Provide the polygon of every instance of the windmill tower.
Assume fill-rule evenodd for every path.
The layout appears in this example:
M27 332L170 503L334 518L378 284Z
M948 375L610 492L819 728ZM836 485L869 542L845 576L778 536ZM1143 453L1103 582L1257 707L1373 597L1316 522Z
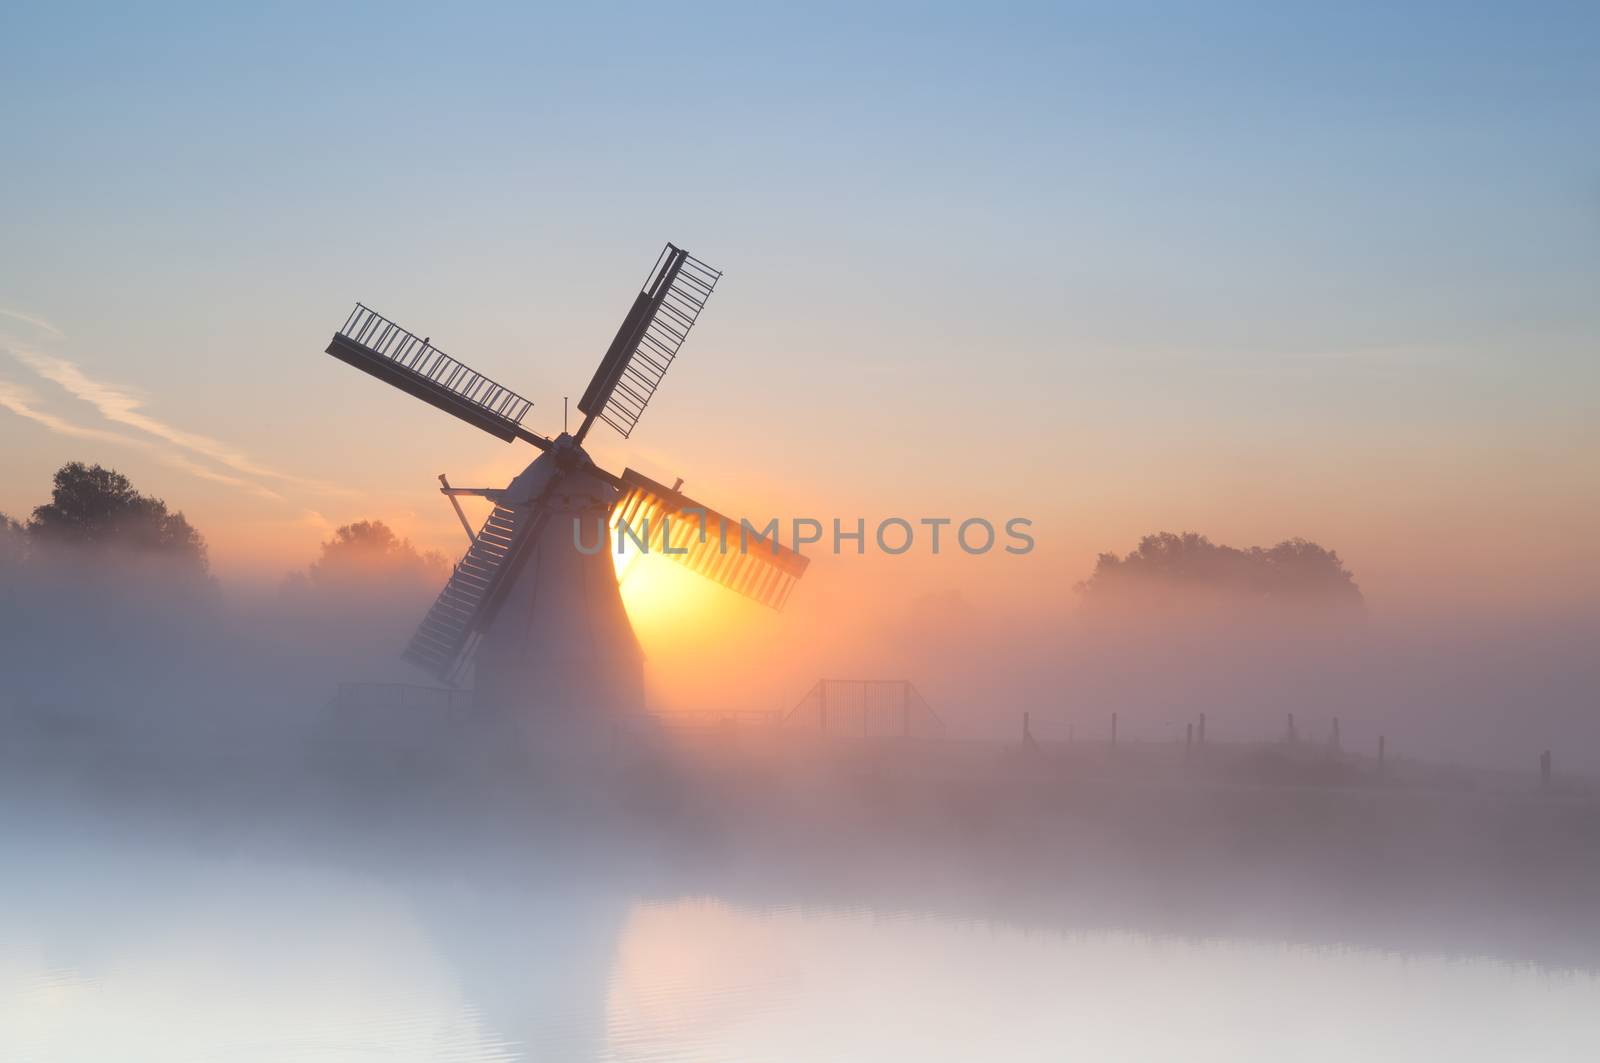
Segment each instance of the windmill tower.
M326 352L506 442L524 441L542 452L504 488L442 488L463 520L472 542L404 651L405 658L451 686L472 675L474 703L542 727L590 727L643 708L642 656L621 600L612 555L617 525L624 524L653 551L770 607L780 610L808 559L631 468L616 476L593 463L582 444L597 420L628 438L703 309L721 274L668 243L624 319L577 406L584 418L576 432L548 439L521 425L533 404L359 303L326 347ZM460 495L482 496L493 504L492 512L475 533L459 507Z

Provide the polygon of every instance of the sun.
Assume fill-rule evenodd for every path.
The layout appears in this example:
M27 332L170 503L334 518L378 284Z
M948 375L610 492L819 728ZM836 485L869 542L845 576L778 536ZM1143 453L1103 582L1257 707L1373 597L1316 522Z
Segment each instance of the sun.
M659 643L678 625L700 624L717 619L728 611L732 592L711 583L689 569L666 558L643 553L630 543L614 557L621 596L636 633L644 644Z

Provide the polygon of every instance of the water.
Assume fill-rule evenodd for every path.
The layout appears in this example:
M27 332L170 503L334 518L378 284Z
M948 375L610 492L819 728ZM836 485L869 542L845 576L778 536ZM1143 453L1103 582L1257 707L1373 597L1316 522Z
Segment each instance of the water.
M244 839L153 838L101 823L12 824L0 912L0 1058L19 1061L192 1060L334 1061L387 1060L1015 1060L1567 1060L1600 1058L1600 979L1592 967L1549 968L1473 954L1414 954L1241 935L1171 936L1126 927L1032 927L1007 919L1003 906L974 916L906 906L751 902L747 891L679 893L653 879L648 890L530 862L457 866L427 858L343 858L326 847Z

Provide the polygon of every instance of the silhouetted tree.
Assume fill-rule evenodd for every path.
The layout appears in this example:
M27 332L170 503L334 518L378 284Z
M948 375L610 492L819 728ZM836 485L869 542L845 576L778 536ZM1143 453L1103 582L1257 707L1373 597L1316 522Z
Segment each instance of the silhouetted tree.
M1362 605L1360 589L1335 552L1303 539L1286 540L1270 548L1253 547L1242 549L1216 544L1201 534L1164 532L1143 537L1136 549L1122 558L1114 553L1101 553L1092 576L1076 588L1089 600L1100 602L1136 600L1144 604L1195 598L1223 598L1273 604Z
M436 551L418 551L409 540L398 537L384 522L366 520L338 527L333 538L321 544L321 557L311 565L306 575L312 585L326 588L376 580L435 583L442 581L447 571L447 561Z
M54 476L51 502L35 508L26 529L31 541L45 545L71 547L116 547L169 557L203 573L207 568L207 549L202 535L188 523L182 512L170 512L163 500L138 493L124 474L99 466L73 462L62 466Z

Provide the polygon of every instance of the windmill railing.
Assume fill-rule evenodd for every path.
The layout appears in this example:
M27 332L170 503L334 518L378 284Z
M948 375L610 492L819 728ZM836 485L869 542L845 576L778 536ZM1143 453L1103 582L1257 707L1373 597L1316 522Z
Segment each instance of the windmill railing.
M852 680L822 679L784 716L783 728L830 736L852 738L942 738L945 731L944 723L911 682L906 680Z
M420 338L358 302L337 335L386 361L410 379L419 378L497 420L518 425L531 408L532 402L479 373L433 346L428 338Z

